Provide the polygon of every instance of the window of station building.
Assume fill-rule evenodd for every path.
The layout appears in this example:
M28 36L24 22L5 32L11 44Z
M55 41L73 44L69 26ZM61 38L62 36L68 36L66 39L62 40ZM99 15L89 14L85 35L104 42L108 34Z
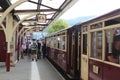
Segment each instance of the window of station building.
M105 54L106 52L105 56L105 57L107 61L115 63L120 64L120 28L113 28L115 29L111 29L105 30L105 35L106 45L105 43L106 48L105 51L106 49Z
M90 26L90 29L93 29L102 28L102 22L99 23L95 24L94 24Z
M87 55L87 34L83 34L83 54Z
M101 59L102 59L102 31L98 31L96 32L92 32L91 35L91 52L90 56L94 58Z

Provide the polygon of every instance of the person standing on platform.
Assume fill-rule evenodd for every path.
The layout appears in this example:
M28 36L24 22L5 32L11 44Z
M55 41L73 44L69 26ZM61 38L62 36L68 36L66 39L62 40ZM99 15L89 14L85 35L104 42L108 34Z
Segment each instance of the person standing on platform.
M22 47L21 58L24 59L24 56L26 52L26 44L27 43L23 42Z
M37 59L41 59L41 50L40 52L41 46L41 42L40 44L39 40L37 40L37 49L38 47L37 52Z
M28 56L30 59L31 51L31 41L29 41L28 44L28 49L27 54L28 52Z
M34 38L33 41L31 45L31 55L32 61L36 60L37 62L37 44Z
M46 45L44 41L42 47L43 58L45 58L46 54Z

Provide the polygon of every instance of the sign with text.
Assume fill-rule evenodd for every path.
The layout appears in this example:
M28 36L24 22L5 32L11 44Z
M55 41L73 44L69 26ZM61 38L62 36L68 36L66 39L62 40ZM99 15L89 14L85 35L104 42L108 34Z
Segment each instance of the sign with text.
M44 14L37 14L36 17L37 17L37 21L40 23L45 23L46 21L46 15Z

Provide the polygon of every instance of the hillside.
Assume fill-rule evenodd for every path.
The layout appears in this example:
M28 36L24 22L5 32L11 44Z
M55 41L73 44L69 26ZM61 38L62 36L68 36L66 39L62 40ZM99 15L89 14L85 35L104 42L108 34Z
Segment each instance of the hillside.
M91 19L95 17L93 16L83 16L85 17L80 17L72 19L66 20L65 21L71 26L81 22L83 22Z

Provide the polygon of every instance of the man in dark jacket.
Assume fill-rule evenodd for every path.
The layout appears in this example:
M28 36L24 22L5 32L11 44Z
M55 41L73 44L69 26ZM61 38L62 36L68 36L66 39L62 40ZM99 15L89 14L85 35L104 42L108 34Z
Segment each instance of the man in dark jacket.
M41 42L40 44L39 40L37 40L38 49L37 56L38 59L41 59L41 51L40 53L41 46Z
M44 41L43 43L42 49L43 57L44 58L45 58L46 52L46 45Z

